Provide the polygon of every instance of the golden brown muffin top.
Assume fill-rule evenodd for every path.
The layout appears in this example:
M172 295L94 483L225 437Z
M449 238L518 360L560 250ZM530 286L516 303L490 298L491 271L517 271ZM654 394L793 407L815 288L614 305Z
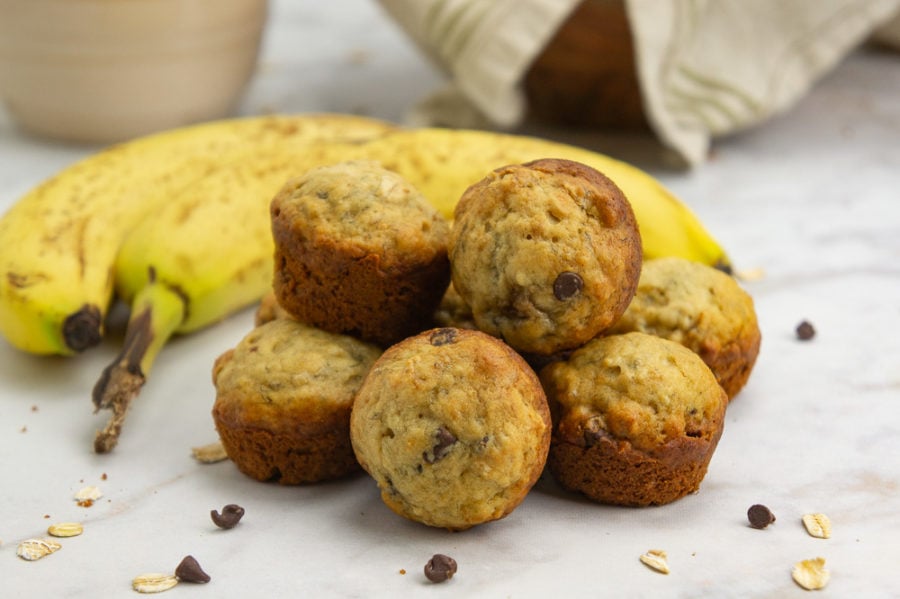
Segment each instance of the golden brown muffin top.
M699 352L706 345L716 347L746 334L758 337L758 325L752 297L730 275L704 264L677 257L666 257L646 261L643 265L636 294L623 316L609 331L614 332L638 331L670 339Z
M285 426L329 426L336 414L348 413L354 395L368 370L382 351L378 348L348 336L328 333L290 319L275 319L252 330L236 346L217 359L213 371L213 381L217 391L216 410L222 419L246 426L260 425L276 430Z
M351 437L359 462L378 482L386 502L394 510L414 520L435 526L458 530L503 516L515 506L537 479L545 464L550 438L550 420L546 399L537 376L513 350L497 339L477 331L443 327L424 332L390 347L371 369L357 395L351 418Z
M503 339L519 351L546 355L580 346L611 325L624 312L638 283L642 253L641 242L632 208L616 184L589 166L566 160L547 159L499 168L469 188L458 203L449 247L453 285L472 310L478 328Z
M607 435L630 442L634 448L650 453L672 440L687 436L704 437L711 435L722 424L727 398L710 370L696 354L679 344L665 339L635 332L595 339L572 353L567 360L550 364L542 370L541 377L557 421L557 434L561 440L583 446L591 444L591 436Z
M396 259L402 262L404 254L433 255L446 251L449 235L449 224L414 187L399 175L385 169L375 161L349 161L311 169L302 176L287 183L272 201L272 208L294 223L298 233L314 241L322 237L340 242L342 246L363 256L373 254L383 256L382 265L389 269Z

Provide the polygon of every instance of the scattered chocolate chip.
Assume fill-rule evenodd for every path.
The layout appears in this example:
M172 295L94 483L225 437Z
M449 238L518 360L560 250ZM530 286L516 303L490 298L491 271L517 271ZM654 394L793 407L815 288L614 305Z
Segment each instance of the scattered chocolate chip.
M435 554L426 564L424 568L424 573L427 579L435 583L443 582L449 580L457 571L457 562L451 557L441 554Z
M554 295L557 299L562 301L567 300L576 295L583 289L583 279L576 273L567 271L559 274L555 280L553 286Z
M758 504L753 504L748 510L747 514L751 527L758 529L763 529L776 520L774 515L769 508L764 505Z
M197 561L193 556L188 555L180 562L175 571L175 575L181 582L192 583L208 583L211 579L209 575L203 570Z
M815 336L816 332L812 324L804 319L796 328L796 335L798 339L802 341L806 341L811 339Z
M442 328L433 331L429 337L430 345L437 346L441 346L447 344L455 343L457 336L457 330L453 328Z
M430 464L437 462L448 454L451 448L458 440L449 430L442 426L437 431L435 435L436 442L430 454L426 451L423 455L424 460Z
M215 510L211 510L210 514L213 522L219 527L225 529L230 529L236 526L243 516L245 509L235 504L228 504L223 507L221 514Z

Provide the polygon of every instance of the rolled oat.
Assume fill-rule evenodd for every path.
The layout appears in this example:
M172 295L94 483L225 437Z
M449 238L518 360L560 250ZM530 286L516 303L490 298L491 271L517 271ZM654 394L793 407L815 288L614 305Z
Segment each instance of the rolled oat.
M667 562L667 555L665 551L657 549L651 549L640 556L640 561L649 567L664 574L669 574L670 572Z

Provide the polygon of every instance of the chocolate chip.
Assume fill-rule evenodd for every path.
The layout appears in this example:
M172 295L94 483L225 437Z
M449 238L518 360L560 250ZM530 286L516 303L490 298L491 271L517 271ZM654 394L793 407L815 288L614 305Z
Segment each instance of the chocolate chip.
M441 346L447 344L455 343L457 336L457 330L453 328L442 328L433 331L429 337L430 345L437 346Z
M753 504L748 510L747 514L751 527L758 529L763 529L776 520L774 515L769 508L764 505L758 504Z
M230 529L236 526L243 516L245 509L235 504L228 504L223 507L221 514L215 510L211 510L211 517L214 523L219 527L225 529Z
M816 332L812 324L805 320L796 327L796 335L798 339L802 341L806 341L811 339L815 336Z
M436 583L444 582L450 579L457 571L457 562L451 557L441 554L435 554L426 564L424 568L424 574L429 581Z
M567 300L580 293L583 287L583 279L576 273L568 271L559 274L554 282L553 287L554 296L561 301Z
M206 583L211 580L210 576L203 570L197 561L193 556L188 555L180 562L175 571L175 575L181 582L194 583Z
M438 461L447 455L452 447L458 440L449 430L442 426L438 430L435 435L436 439L436 443L433 447L431 453L425 452L422 457L427 463L432 464Z
M595 416L588 419L583 426L583 438L585 447L591 447L597 443L608 434L603 427L603 423L601 417Z

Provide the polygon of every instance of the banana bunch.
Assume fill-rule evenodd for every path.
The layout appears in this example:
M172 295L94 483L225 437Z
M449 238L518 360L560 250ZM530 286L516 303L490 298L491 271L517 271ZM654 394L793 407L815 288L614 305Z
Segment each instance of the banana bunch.
M100 341L104 317L114 294L131 305L131 311L123 349L102 374L93 391L95 408L112 410L111 422L95 437L95 451L106 452L115 447L129 404L141 389L160 349L173 334L187 333L209 325L254 302L271 289L274 251L268 205L285 181L315 166L353 159L375 160L405 177L449 218L462 191L496 167L546 157L567 158L593 166L615 181L630 200L640 225L646 258L675 255L728 269L728 256L693 213L649 175L628 164L594 152L534 138L468 130L404 129L366 118L336 115L244 118L192 127L136 140L82 161L29 193L0 220L0 330L15 347L35 353L69 355Z
M240 164L279 152L302 153L306 147L334 143L356 143L379 136L393 127L377 120L335 115L289 117L254 117L194 126L154 135L106 149L58 173L20 199L0 220L0 333L14 346L29 353L71 355L97 344L102 339L104 317L113 294L112 265L127 233L179 193L227 169L228 165Z

